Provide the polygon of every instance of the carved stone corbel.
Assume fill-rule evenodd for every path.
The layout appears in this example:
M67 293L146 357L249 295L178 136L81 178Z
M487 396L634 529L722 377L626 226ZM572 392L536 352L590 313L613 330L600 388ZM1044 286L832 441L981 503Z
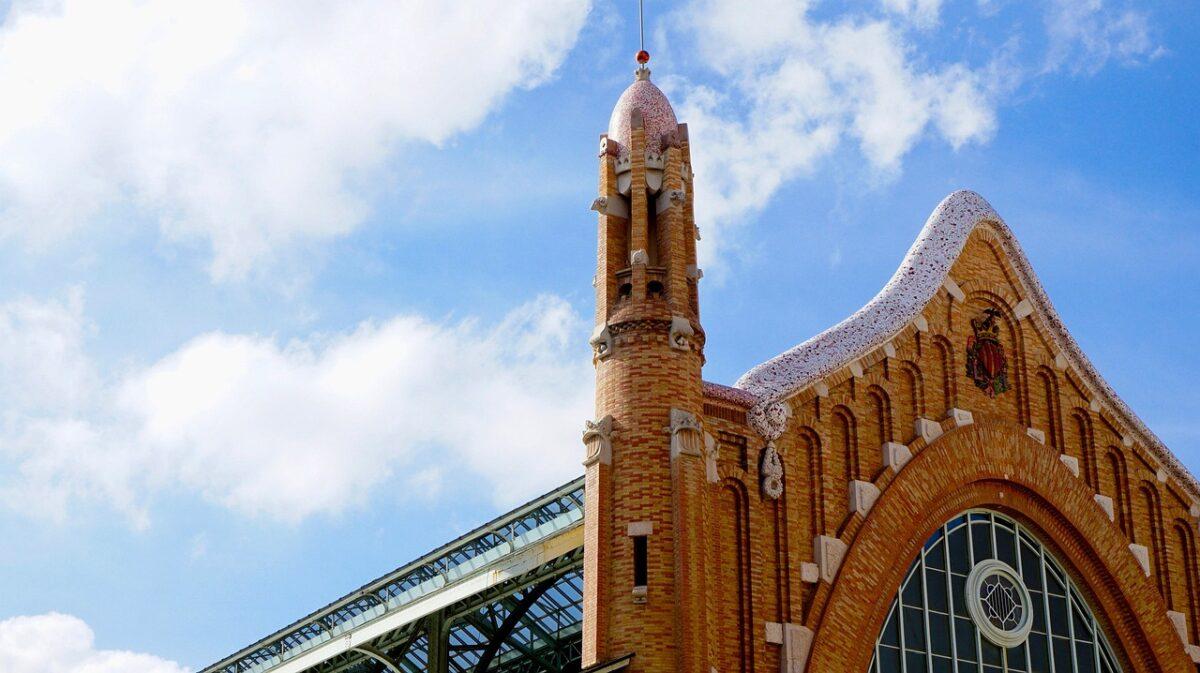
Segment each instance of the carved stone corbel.
M685 192L681 189L668 189L660 193L656 199L656 214L660 214L674 206L680 206L684 204L685 200Z
M782 646L781 657L781 673L805 673L808 657L814 637L814 632L810 629L799 624L766 622L765 639L767 643Z
M611 465L611 442L613 419L610 414L597 421L589 420L585 422L585 427L582 438L585 448L585 458L583 462L583 466L590 466L596 463Z
M820 572L820 580L832 584L845 556L847 549L847 544L838 538L824 535L819 535L814 538L814 557Z
M631 266L643 265L642 266L648 265L649 261L648 253L643 249L638 249L631 252L630 261L631 259Z
M670 412L670 425L668 431L671 437L670 454L672 460L681 455L702 456L704 440L701 424L694 414L683 410L672 408Z
M595 199L591 206L592 210L604 215L610 215L626 219L630 219L630 211L629 206L625 199L620 197L616 197L600 196Z
M612 354L614 345L612 335L606 323L597 325L588 343L593 347L594 360L602 360L608 357Z
M685 317L673 314L670 328L669 343L672 348L679 350L689 350L691 341L695 333L689 320Z

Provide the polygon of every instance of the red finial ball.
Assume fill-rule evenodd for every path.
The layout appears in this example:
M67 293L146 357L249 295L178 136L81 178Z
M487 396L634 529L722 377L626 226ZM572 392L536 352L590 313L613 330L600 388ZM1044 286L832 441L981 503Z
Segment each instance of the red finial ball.
M637 51L636 58L637 63L644 65L650 60L650 55L648 51L644 50Z

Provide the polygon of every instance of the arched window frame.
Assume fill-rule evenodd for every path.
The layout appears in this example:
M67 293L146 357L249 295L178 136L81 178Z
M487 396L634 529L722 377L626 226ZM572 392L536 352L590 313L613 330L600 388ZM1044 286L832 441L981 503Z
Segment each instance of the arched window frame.
M926 542L898 590L877 640L868 673L999 673L1003 672L1098 673L1120 673L1120 664L1083 595L1050 551L1033 532L1005 515L989 510L971 509L955 517L939 528ZM1033 598L1034 630L1024 644L1006 649L990 644L971 620L964 603L955 600L963 595L966 576L982 560L999 558L1022 575ZM944 626L948 641L931 646L937 630ZM1036 667L1029 657L1038 657L1045 648L1044 667ZM999 543L1011 539L1013 547L1005 552ZM1062 587L1061 595L1046 589Z

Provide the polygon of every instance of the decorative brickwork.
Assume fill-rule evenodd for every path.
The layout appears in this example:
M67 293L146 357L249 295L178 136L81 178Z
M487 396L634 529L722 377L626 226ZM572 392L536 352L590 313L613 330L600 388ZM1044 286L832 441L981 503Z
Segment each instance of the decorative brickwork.
M1192 671L1192 657L1200 658L1200 569L1195 542L1200 499L1195 480L1104 383L1062 325L1008 227L979 195L958 191L939 205L901 269L881 294L849 320L751 371L734 388L701 381L705 336L700 324L689 144L686 124L656 147L646 139L647 111L621 108L613 120L622 144L602 139L596 293L596 419L611 417L604 445L593 430L589 448L609 450L587 464L585 529L584 666L634 651L629 671L747 672L776 670L863 673L892 597L921 545L935 528L966 508L993 508L1021 522L1048 543L1085 596L1126 671ZM627 526L648 522L645 596L633 597L633 552ZM655 125L668 116L656 108Z

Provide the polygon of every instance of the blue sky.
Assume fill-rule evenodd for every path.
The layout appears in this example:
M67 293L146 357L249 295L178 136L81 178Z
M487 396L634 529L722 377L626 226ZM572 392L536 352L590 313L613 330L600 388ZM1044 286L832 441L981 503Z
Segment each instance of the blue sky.
M0 534L0 669L24 673L195 670L580 471L579 430L591 411L589 349L597 139L632 72L636 13L634 2L543 0L350 3L333 9L299 3L222 0L191 8L183 3L13 0L0 7ZM979 190L1013 227L1063 318L1103 374L1192 470L1200 473L1200 396L1194 385L1200 252L1200 6L1179 2L947 0L649 2L647 36L655 76L692 132L706 277L701 288L710 380L724 382L852 313L884 285L938 200L959 187Z

